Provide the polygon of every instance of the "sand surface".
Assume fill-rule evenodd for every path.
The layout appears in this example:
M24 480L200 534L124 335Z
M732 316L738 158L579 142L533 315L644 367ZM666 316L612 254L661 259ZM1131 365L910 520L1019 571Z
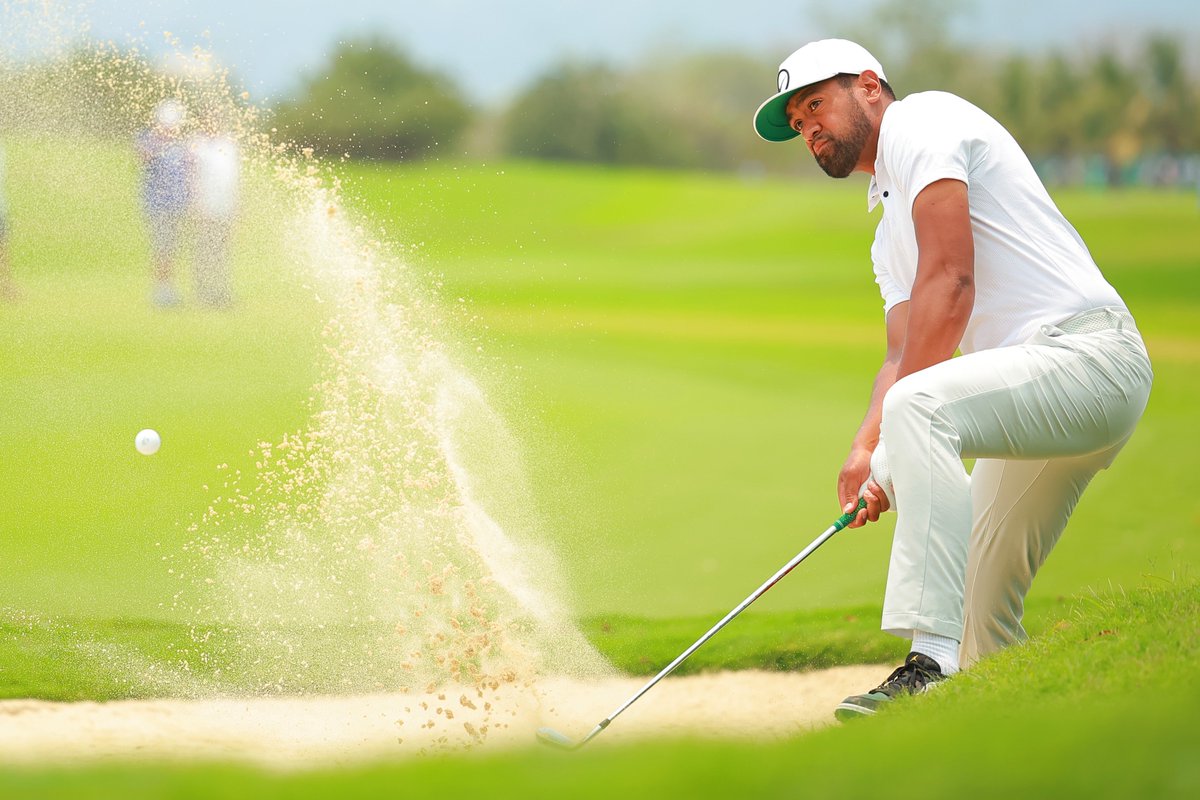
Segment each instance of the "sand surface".
M446 688L427 693L344 696L146 700L99 703L61 703L27 700L0 701L0 763L70 764L102 759L139 760L234 761L287 770L351 764L369 760L397 760L434 752L468 750L482 751L535 746L535 730L546 724L572 737L582 737L647 681L622 677L598 680L544 679L535 686L502 686L494 692ZM635 703L587 747L605 747L646 737L780 738L834 723L832 710L843 697L870 689L887 673L884 666L855 666L808 673L732 672L666 678Z

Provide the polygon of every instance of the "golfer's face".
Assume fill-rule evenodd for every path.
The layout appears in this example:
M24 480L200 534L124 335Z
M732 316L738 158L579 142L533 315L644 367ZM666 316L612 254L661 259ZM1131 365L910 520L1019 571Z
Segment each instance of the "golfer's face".
M869 132L869 123L849 90L842 86L836 77L800 90L787 105L788 123L802 136L811 153L826 173L834 177L846 177L854 170Z

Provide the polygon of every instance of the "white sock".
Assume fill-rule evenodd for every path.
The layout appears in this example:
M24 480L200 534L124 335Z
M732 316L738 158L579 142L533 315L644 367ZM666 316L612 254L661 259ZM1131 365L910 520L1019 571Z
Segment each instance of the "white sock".
M960 670L959 659L959 650L960 642L949 637L939 635L914 629L912 641L912 650L936 660L943 674L948 676L956 673Z

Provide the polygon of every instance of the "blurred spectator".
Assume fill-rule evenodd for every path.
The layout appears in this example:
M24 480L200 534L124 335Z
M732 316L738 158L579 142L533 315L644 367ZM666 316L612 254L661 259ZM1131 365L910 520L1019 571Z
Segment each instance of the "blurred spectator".
M240 157L237 145L230 137L223 135L197 135L190 140L192 220L195 237L194 272L197 300L202 304L214 307L226 307L232 302L227 256L238 204L240 171Z
M18 291L12 275L8 249L8 219L4 190L5 172L4 151L0 147L0 301L10 301L18 299Z
M138 134L135 144L142 167L142 184L143 203L148 225L153 259L153 284L151 300L158 307L173 307L182 301L175 283L175 272L189 199L191 165L188 150L180 135L185 115L184 107L178 101L167 99L156 105L152 126Z

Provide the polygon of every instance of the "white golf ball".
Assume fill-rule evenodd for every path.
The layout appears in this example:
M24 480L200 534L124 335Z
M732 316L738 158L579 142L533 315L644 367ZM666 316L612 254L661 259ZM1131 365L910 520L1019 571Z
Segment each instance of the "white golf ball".
M135 440L135 446L139 453L149 456L155 454L159 449L161 445L161 439L158 433L152 429L144 429L137 434Z

